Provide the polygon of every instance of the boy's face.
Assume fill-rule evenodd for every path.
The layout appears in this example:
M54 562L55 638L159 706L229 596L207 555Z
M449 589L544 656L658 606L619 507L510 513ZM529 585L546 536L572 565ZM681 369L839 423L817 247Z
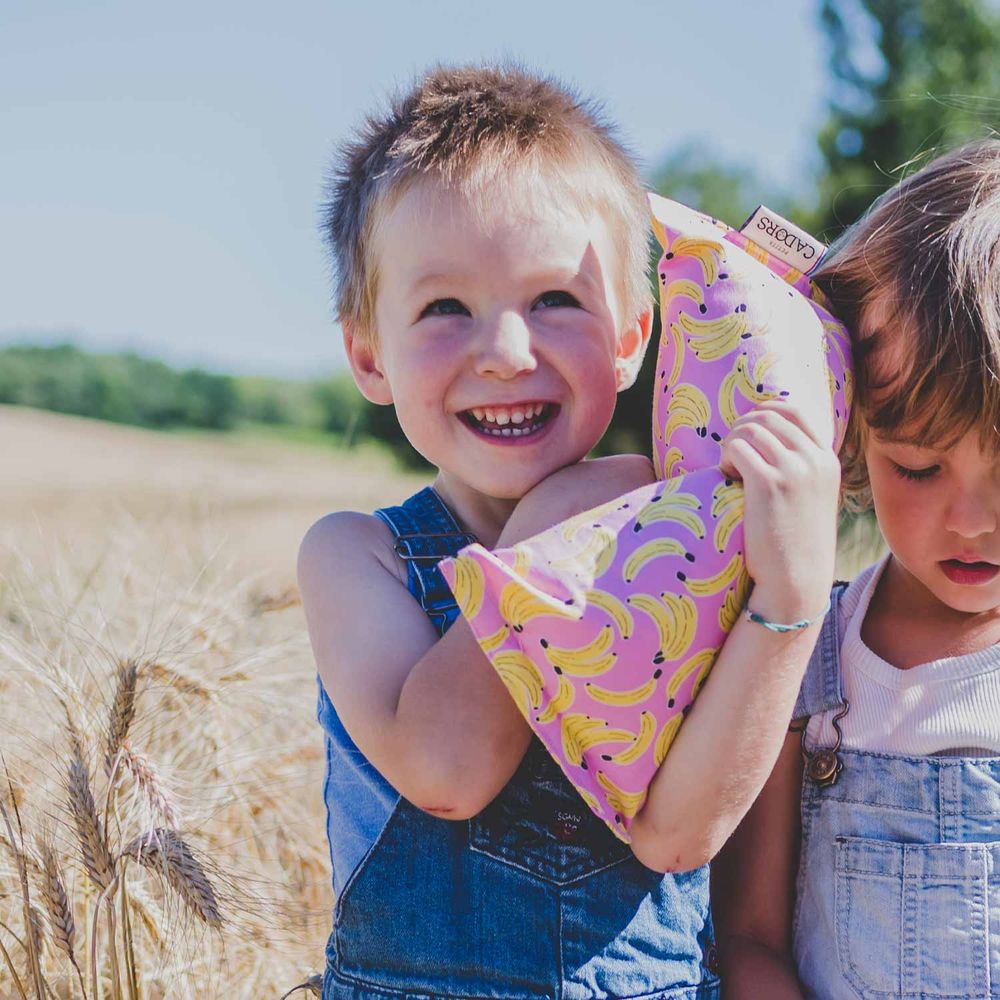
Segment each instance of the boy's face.
M617 391L632 382L649 334L649 315L622 325L621 260L605 222L597 212L585 218L574 208L559 208L536 189L527 198L524 184L505 187L484 205L425 181L406 192L384 219L377 248L378 292L375 310L376 345L366 346L347 329L345 338L356 381L369 400L393 404L408 440L450 482L492 498L517 499L551 473L584 457L602 436L612 416Z

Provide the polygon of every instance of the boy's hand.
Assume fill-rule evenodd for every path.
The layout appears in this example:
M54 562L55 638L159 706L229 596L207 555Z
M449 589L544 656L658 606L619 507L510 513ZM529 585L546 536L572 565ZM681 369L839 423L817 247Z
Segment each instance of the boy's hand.
M755 582L752 604L754 611L773 621L788 623L816 616L827 600L834 573L840 465L831 447L816 438L798 409L788 402L770 402L739 418L723 443L721 467L724 473L742 480L745 492L744 529L748 570Z
M515 544L569 518L655 481L655 475L650 460L641 455L617 455L590 460L585 460L557 471L538 484L521 499L507 523L497 543L498 548Z

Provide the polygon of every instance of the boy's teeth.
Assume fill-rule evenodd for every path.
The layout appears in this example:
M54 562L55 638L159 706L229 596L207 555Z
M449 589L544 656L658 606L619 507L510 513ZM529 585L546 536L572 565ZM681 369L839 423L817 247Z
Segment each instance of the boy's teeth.
M473 407L468 411L477 422L484 425L496 425L496 432L505 436L517 436L530 432L531 428L520 426L541 416L546 407L546 403L533 403L515 407Z

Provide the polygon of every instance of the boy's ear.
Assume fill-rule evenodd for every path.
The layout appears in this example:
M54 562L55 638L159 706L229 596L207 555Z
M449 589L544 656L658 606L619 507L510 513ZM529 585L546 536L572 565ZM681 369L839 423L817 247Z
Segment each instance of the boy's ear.
M650 339L653 322L653 306L649 306L626 326L619 336L615 362L617 391L622 391L630 387L634 382L640 369Z
M373 338L362 333L356 323L343 321L342 326L345 349L355 383L366 399L375 404L386 405L393 403L391 387L383 369L376 345Z

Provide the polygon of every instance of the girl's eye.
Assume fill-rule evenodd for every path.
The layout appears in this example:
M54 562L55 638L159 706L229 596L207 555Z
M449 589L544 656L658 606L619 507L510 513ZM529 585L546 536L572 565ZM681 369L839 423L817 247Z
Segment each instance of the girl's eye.
M540 305L549 308L575 308L579 307L579 301L571 294L565 291L554 290L543 293L536 301L536 305Z
M940 466L935 465L924 468L916 469L909 468L893 462L894 471L902 478L911 481L925 481L933 477L940 470Z
M432 301L421 312L419 318L430 316L461 315L470 315L469 311L459 300L452 298L445 298Z

